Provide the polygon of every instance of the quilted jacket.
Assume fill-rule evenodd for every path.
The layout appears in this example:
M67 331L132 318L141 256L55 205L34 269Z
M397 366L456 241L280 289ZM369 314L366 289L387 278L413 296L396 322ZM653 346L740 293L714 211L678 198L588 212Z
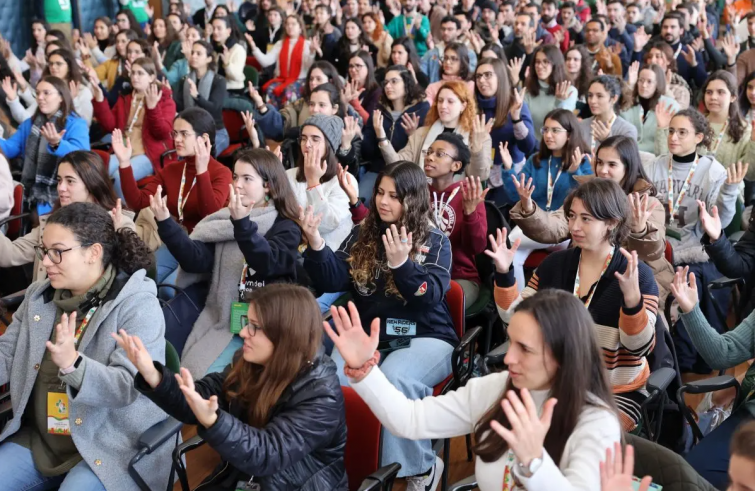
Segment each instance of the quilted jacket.
M682 456L662 446L637 436L625 434L626 443L634 446L635 452L635 462L634 475L639 476L649 475L653 477L653 483L663 486L663 491L716 491L716 488L697 473L685 460Z

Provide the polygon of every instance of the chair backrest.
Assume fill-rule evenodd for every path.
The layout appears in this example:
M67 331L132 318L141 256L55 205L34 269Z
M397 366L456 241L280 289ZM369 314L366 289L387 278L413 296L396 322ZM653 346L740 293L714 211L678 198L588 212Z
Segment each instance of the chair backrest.
M342 386L345 405L347 432L347 438L345 456L345 465L349 483L349 490L354 491L358 489L364 479L379 468L380 448L381 424L364 401L360 398L352 388L347 386Z
M464 292L460 285L451 279L449 291L446 294L446 300L451 316L457 336L461 339L465 332L465 299Z
M180 371L180 359L178 354L176 350L170 342L171 341L166 340L165 353L165 365L169 370L175 374L178 374Z
M224 125L228 132L230 143L241 143L245 132L245 127L243 119L240 112L229 109L223 109L222 114Z
M23 210L24 186L20 183L14 182L13 197L14 202L9 216L14 216L21 215ZM22 226L22 219L16 219L9 222L5 236L12 240L19 236Z
M671 245L667 240L665 243L664 256L667 261L672 265L674 264L673 261L673 249Z
M510 234L511 228L500 210L493 201L485 201L485 206L487 226L486 235L496 235L496 230L500 228L505 228ZM486 254L482 253L475 256L475 262L480 278L485 285L490 286L488 280L493 277L495 270L492 260ZM507 234L507 244L509 242Z
M104 171L107 171L109 164L110 158L110 154L108 151L100 149L92 149L92 153L93 152L99 156L102 161Z

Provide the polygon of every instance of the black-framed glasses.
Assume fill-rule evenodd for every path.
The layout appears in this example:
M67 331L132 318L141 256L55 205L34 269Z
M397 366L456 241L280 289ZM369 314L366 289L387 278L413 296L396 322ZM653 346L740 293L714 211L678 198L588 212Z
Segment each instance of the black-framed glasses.
M439 158L447 157L454 158L453 156L441 150L434 150L431 148L426 151L426 156L431 156L435 155Z
M49 258L51 262L55 264L60 264L62 261L64 251L65 252L85 247L88 247L92 244L81 244L81 245L73 247L66 249L48 249L43 246L34 246L35 252L40 261L43 261L45 256Z
M241 320L243 327L249 331L250 337L254 337L259 330L264 330L262 326L249 322L248 316L241 316Z

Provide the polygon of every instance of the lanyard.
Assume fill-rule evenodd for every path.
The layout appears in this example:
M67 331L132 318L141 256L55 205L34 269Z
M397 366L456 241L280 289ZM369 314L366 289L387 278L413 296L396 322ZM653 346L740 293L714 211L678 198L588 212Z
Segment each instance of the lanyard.
M184 198L183 193L186 180L185 176L187 164L185 164L183 169L181 181L177 203L178 212L179 216L179 222L182 223L183 221L183 210L186 202L196 182L196 175L194 178L191 186L188 192Z
M683 46L681 42L680 41L679 45L674 54L674 59L678 58L679 55L681 51Z
M594 130L593 131L591 127L591 155L594 154L597 147L597 142L595 137ZM618 115L614 114L610 121L608 123L609 133L609 137L610 135L610 131Z
M695 160L689 171L675 203L673 199L673 160L670 156L668 167L668 209L670 213L670 219L672 219L677 213L682 200L687 192L694 174L699 161L699 156L696 155Z
M724 124L724 125L721 131L717 137L714 143L714 144L710 150L711 154L715 155L716 152L723 138L728 127L728 119Z
M78 328L76 328L74 338L74 345L77 347L85 329L88 324L96 311L100 305L98 305L89 309L89 310L85 317L82 321Z
M138 119L140 113L144 103L144 97L140 98L133 117L129 122L127 132L126 130L127 135L130 135L133 129L133 127ZM132 108L137 101L137 97L135 95L132 100Z
M597 285L602 277L606 272L614 254L614 248L612 248L607 257L597 282L595 283L595 287L591 289L588 297L585 303L585 307L588 308L597 289ZM579 294L580 280L579 270L581 265L581 252L580 254L580 258L576 275L573 293L577 298L581 298Z
M546 211L550 211L555 183L559 178L562 173L562 167L560 167L556 175L555 179L552 179L550 168L551 158L549 157L548 163L548 167L547 196Z
M239 301L242 302L244 301L244 293L246 290L246 278L248 270L248 266L246 262L244 263L241 274L239 285Z
M513 491L517 485L514 479L512 470L515 459L513 451L508 450L506 457L506 461L504 469L504 473L502 491Z

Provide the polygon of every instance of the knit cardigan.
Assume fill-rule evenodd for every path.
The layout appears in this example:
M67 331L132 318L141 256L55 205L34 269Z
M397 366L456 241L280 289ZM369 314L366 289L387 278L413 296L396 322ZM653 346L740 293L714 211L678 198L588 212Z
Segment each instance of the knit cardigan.
M651 153L655 153L656 149L655 142L657 123L655 108L651 108L646 114L641 104L638 103L627 109L620 112L619 116L635 127L637 132L637 139L639 150ZM679 104L674 100L666 96L660 96L659 102L665 106L670 107L673 112L681 110Z
M555 95L548 94L548 84L539 80L540 90L538 95L534 96L529 92L525 93L524 102L528 107L532 116L535 134L538 139L544 122L545 116L551 111L558 108L573 111L575 110L578 97L578 90L574 87L570 87L567 99L563 100L557 99Z

